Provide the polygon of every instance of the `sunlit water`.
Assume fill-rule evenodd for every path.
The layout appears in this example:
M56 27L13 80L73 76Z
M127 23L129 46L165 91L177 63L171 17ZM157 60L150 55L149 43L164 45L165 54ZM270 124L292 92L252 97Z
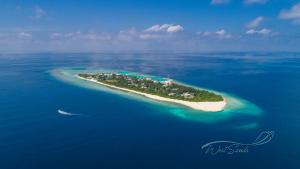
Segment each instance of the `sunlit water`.
M299 156L300 106L300 54L294 53L232 53L210 54L184 53L177 54L171 53L104 53L100 54L0 54L0 169L14 168L37 169L70 168L74 169L81 168L124 168L137 169L196 168L242 168L246 169L261 168L299 168ZM168 77L187 84L220 92L230 98L229 104L223 112L211 113L196 111L182 106L159 102L139 96L109 89L74 78L74 73L85 70L114 70L147 74L159 77ZM229 155L222 154L214 156L203 153L201 146L211 141L222 140L230 140L248 143L254 142L260 131L275 131L275 137L267 144L251 148L248 153Z

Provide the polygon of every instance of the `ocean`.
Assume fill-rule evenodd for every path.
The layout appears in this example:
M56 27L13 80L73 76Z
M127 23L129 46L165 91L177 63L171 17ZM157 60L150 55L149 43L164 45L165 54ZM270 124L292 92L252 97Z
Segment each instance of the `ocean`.
M170 169L229 168L258 169L265 168L280 169L284 168L295 169L300 168L299 156L300 150L299 142L300 120L300 53L292 53L282 52L278 53L258 52L224 53L124 52L109 52L105 53L73 53L0 54L0 169L134 169ZM193 111L180 106L162 103L126 93L110 91L91 84L85 84L60 76L68 73L83 70L117 70L127 72L134 72L161 77L168 77L184 83L225 93L243 102L246 106L242 109L233 109L229 111L210 113ZM210 147L217 151L209 151L201 146L215 141L230 141L235 142L234 154L224 143L214 144ZM273 133L267 137L256 138L261 134Z

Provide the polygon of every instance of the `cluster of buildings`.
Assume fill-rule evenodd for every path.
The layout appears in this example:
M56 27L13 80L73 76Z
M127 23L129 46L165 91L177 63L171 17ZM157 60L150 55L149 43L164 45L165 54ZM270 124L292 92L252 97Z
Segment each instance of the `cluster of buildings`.
M162 83L163 85L163 87L167 87L171 86L176 83L170 79L164 80L166 81L161 81L153 80L153 79L149 77L143 78L137 78L137 81L141 83L135 83L134 80L135 78L126 75L118 74L106 73L102 73L101 76L105 76L103 77L107 78L115 76L115 78L119 78L117 77L120 76L124 78L125 80L129 82L128 86L129 85L146 89L148 88L145 83L142 82L146 80L151 81L153 81L155 83ZM193 93L185 92L179 95L183 97L186 99L191 99L195 97ZM172 92L168 93L168 96L173 96L178 95L180 94L176 93L177 89L176 91L177 88L171 89L175 92Z

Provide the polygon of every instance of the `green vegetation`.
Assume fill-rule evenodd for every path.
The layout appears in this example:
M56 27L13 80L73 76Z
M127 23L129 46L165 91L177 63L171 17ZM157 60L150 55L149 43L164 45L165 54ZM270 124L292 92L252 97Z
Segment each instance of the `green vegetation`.
M189 101L194 102L212 102L223 101L222 96L216 94L205 90L201 90L179 84L174 82L170 80L162 82L157 81L150 78L144 77L143 78L139 77L130 76L121 74L107 73L83 73L77 75L86 79L93 79L106 84L137 91L145 93L173 99Z

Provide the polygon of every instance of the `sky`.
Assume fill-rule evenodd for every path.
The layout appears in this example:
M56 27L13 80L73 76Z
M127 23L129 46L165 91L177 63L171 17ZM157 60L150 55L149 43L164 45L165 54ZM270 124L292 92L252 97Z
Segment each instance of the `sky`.
M0 0L0 53L53 52L91 52L114 51L181 51L204 52L243 51L300 51L300 0L75 0Z

